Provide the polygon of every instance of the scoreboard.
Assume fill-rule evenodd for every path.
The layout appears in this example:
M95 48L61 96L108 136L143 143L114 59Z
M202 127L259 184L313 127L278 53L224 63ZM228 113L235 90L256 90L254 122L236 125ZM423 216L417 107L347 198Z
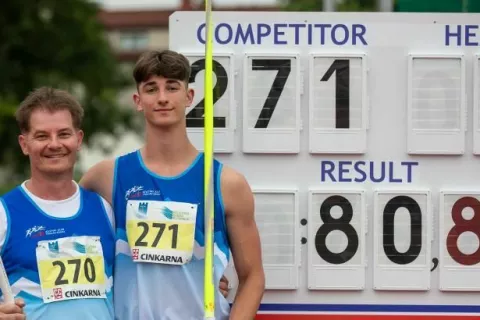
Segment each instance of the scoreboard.
M214 12L212 18L214 25L214 146L217 159L243 173L251 185L255 198L255 215L261 238L263 263L266 275L266 290L257 319L337 319L430 318L456 319L480 317L480 14L452 14L301 12ZM203 150L203 113L205 12L174 12L169 21L169 48L183 53L192 64L190 85L196 92L193 104L186 112L189 137L199 150ZM236 287L234 264L227 269L234 298Z

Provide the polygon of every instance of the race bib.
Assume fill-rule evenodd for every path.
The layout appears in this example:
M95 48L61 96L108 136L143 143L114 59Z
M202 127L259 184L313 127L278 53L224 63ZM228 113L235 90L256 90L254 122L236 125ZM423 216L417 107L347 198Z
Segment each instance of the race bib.
M131 250L133 262L145 262L178 265L182 265L188 263L192 258L194 243L195 227L197 211L197 205L188 203L165 201L128 200L127 205L127 216L126 229L128 241Z
M44 303L66 300L90 298L106 298L106 282L104 270L105 270L102 246L99 237L87 236L76 236L74 237L68 237L51 240L39 241L36 248L36 255L43 298Z

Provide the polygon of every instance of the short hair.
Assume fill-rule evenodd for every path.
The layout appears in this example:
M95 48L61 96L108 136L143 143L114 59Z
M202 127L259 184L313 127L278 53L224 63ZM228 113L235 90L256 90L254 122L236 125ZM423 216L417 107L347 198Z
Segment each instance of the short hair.
M182 81L188 85L191 71L190 63L187 58L183 55L177 52L170 50L156 51L158 50L151 50L143 53L136 62L133 72L133 76L137 85L147 80L152 76L160 76L171 79Z
M39 87L29 93L26 98L22 101L15 114L16 120L21 132L28 132L30 129L30 122L31 114L36 110L45 110L51 112L63 110L68 110L72 117L73 125L76 129L80 129L82 125L84 115L84 111L80 103L68 92L64 90L48 87Z

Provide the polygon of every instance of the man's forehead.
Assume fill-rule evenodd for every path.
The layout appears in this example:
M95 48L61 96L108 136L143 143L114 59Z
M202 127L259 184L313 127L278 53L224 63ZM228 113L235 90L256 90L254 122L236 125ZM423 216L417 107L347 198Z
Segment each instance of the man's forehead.
M74 131L73 125L61 124L36 124L32 125L29 131L33 134L42 133L64 132L70 132Z

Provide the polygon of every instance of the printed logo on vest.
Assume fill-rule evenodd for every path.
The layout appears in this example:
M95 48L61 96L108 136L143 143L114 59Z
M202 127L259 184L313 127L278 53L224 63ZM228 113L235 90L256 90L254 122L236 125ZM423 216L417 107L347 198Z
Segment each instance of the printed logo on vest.
M47 229L43 226L34 226L26 230L26 236L24 237L29 237L33 238L37 237L41 237L45 235L45 229Z
M39 226L37 225L27 229L25 237L28 238L40 238L45 236L56 235L60 235L65 233L67 231L63 228L51 229L47 229L47 227L41 225Z
M160 190L152 189L150 189L144 190L144 186L133 186L125 192L125 200L134 199L138 199L145 196L160 196L161 194Z

